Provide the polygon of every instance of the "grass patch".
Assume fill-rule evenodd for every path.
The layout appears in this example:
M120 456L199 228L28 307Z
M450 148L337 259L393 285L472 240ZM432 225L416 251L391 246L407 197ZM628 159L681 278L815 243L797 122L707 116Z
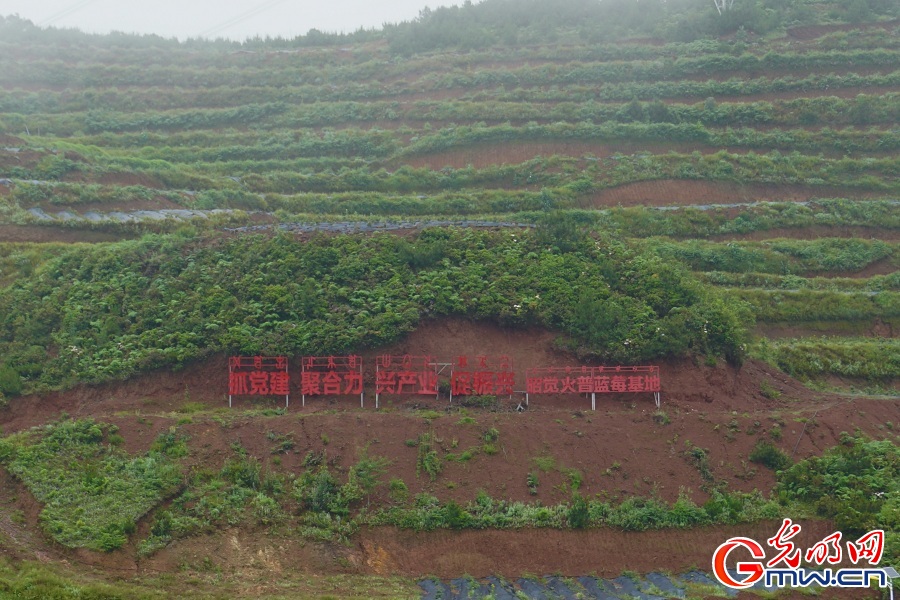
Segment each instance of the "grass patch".
M165 436L143 457L131 457L109 442L108 435L114 435L114 427L88 420L62 421L0 440L0 459L14 475L20 478L43 506L41 521L46 531L58 542L66 547L108 551L121 547L135 528L135 523L165 497L175 491L181 480L181 471L168 452L178 442Z
M418 439L417 468L417 475L424 471L434 482L443 468L443 462L435 447L435 440L432 433L427 432L420 435Z
M534 457L533 456L532 461L537 469L543 472L548 472L555 469L556 467L555 459L552 456L546 455Z

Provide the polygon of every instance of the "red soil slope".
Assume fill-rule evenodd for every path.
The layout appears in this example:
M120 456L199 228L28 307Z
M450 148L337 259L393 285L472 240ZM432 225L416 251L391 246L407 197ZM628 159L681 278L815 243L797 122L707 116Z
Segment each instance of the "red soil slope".
M762 364L750 360L740 368L681 360L661 362L664 420L648 395L603 397L594 413L585 397L537 396L525 412L515 412L519 399L505 399L494 409L447 410L447 400L384 398L381 411L375 411L371 396L362 410L354 398L310 399L304 409L295 395L289 412L267 416L247 409L279 406L279 401L239 399L230 410L225 399L226 358L217 357L176 372L155 372L127 381L17 399L0 412L0 425L6 434L58 418L62 410L74 417L92 417L118 425L129 453L143 453L160 433L175 427L189 439L186 468L219 470L237 442L269 470L300 474L306 452L323 452L340 476L358 460L360 448L391 460L385 479L401 478L413 493L428 492L444 500L471 501L480 489L495 498L551 504L568 500L568 470L576 469L582 477L581 494L615 501L631 496L656 496L670 502L683 493L698 502L705 502L707 485L691 449L705 448L712 478L729 489L770 491L775 480L772 472L746 459L758 439L770 440L796 458L816 455L837 443L841 432L859 430L878 438L895 435L886 423L900 423L900 407L896 401L817 394ZM89 564L126 575L171 570L210 559L228 575L257 577L269 583L282 572L436 575L443 576L542 573L618 575L623 569L682 571L693 566L705 566L713 549L730 535L772 535L774 524L636 534L605 530L581 532L537 530L412 533L385 528L361 532L348 547L305 542L292 535L274 537L262 529L234 529L179 541L148 559L137 559L135 543L112 554L62 550L40 531L38 506L25 488L0 470L0 504L18 519L0 517L0 552L11 556ZM462 320L429 322L393 347L363 353L367 362L383 352L450 356L510 353L519 374L526 366L578 364L575 358L553 349L554 334L540 329L511 330ZM441 456L476 450L469 461L448 461L435 481L416 470L417 448L406 442L430 431ZM485 430L499 431L494 454L481 450ZM766 399L759 390L763 381L782 392L778 400ZM525 480L530 471L540 478L537 495L531 495ZM828 524L809 524L818 540L830 531ZM288 453L272 454L283 438L295 443ZM375 503L387 501L386 485L376 490ZM142 522L135 540L146 534L150 524ZM191 414L198 402L208 411Z

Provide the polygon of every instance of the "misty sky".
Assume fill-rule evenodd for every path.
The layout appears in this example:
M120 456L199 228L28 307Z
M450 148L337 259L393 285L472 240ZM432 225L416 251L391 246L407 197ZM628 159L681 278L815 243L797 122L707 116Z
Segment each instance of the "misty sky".
M257 35L292 37L305 33L312 28L328 32L351 32L361 27L370 28L415 18L422 8L458 4L457 0L0 0L0 16L16 14L41 26L74 27L88 32L103 33L114 31L158 34L167 37L221 37L240 40Z

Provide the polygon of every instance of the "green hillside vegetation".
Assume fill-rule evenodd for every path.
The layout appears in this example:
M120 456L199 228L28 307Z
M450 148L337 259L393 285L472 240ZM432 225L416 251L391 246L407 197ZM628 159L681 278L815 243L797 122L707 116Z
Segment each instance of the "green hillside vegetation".
M892 0L738 0L722 15L709 0L487 0L423 11L413 20L340 35L313 30L294 38L178 41L151 35L85 34L0 15L0 424L0 468L11 485L0 492L0 598L316 597L413 597L422 591L405 578L374 577L396 567L354 541L369 531L493 530L490 536L531 529L679 530L776 520L828 520L850 540L875 527L887 530L884 565L900 562L900 460L894 416L900 378L900 5ZM692 389L659 410L622 402L602 414L556 407L510 414L493 395L413 409L397 404L351 412L335 403L296 411L257 397L251 410L209 406L170 381L232 355L319 355L373 352L445 320L489 323L511 333L550 331L549 351L605 365L660 362ZM289 566L247 574L255 536L317 549L302 573ZM196 535L224 545L223 531L242 535L239 568L217 555L173 566ZM606 442L611 422L635 429L622 445L632 456L579 455ZM152 385L116 405L121 380L166 381L161 399ZM126 563L119 582L80 567L87 548L99 565ZM670 454L664 474L646 448ZM480 554L451 555L466 569Z
M179 469L169 458L183 456L184 448L173 448L174 439L162 439L147 456L132 458L115 447L124 441L115 427L86 420L82 421L65 421L47 426L43 432L30 432L11 436L0 440L0 461L27 485L37 500L44 505L41 514L42 525L55 540L67 547L110 551L123 545L130 534L134 533L137 521L178 488L181 479Z
M383 480L389 461L363 450L344 475L330 467L325 453L307 453L300 475L265 467L237 443L219 472L202 470L183 480L178 460L188 455L185 440L174 427L159 437L145 457L130 457L115 447L123 442L113 427L89 420L64 420L44 427L42 433L21 434L0 439L0 461L19 477L45 506L41 516L44 529L62 545L109 551L119 548L134 531L133 522L168 496L178 494L170 505L155 512L149 535L140 544L140 554L149 555L177 539L221 526L260 525L277 531L294 526L298 535L316 541L347 540L361 526L391 525L423 532L438 529L491 529L612 527L632 531L754 522L763 519L776 520L788 513L795 518L819 516L834 519L838 527L850 534L881 528L887 530L886 560L889 565L898 559L896 503L900 457L895 443L842 435L842 444L821 456L795 463L766 441L759 444L750 459L778 470L778 484L771 500L758 493L731 493L714 484L710 489L710 499L700 506L684 495L670 505L655 498L632 497L619 502L585 498L579 493L580 477L576 470L565 489L571 500L550 506L494 499L481 490L473 501L463 505L423 493L410 498L402 479ZM378 487L389 486L391 501L386 505L369 506L368 498ZM695 447L690 451L701 465L708 451ZM417 444L431 444L431 433L421 435ZM500 433L493 429L490 439L496 441ZM80 468L69 468L74 460Z
M5 350L0 393L17 393L124 377L153 367L181 365L216 352L342 350L391 342L425 318L449 314L474 316L508 325L542 324L567 335L564 346L614 362L693 353L726 355L735 363L753 344L752 324L813 323L827 334L847 330L848 339L833 341L858 356L870 356L859 336L876 326L900 329L897 298L900 84L897 6L884 0L740 2L722 16L705 0L660 2L489 0L424 11L412 21L338 35L313 30L297 38L176 42L155 36L99 35L38 27L13 15L0 19L0 225L40 228L50 235L89 236L94 232L133 240L87 247L0 243L0 344ZM513 249L501 233L426 232L408 241L316 240L312 248L369 253L400 270L389 276L370 263L356 267L347 256L308 267L308 248L283 240L217 242L223 227L345 221L427 220L436 218L541 224L545 233L521 232ZM817 360L826 347L806 344L804 352L818 368L801 368L763 348L756 355L813 380L846 372L845 361ZM651 277L660 265L677 284L659 300L627 282L633 271ZM154 208L199 210L192 219L146 220L133 212ZM578 274L567 293L552 294L543 272ZM720 329L706 341L689 325L708 313ZM891 388L892 367L870 383Z
M302 355L359 351L395 341L424 318L455 315L491 320L507 326L541 325L570 334L565 344L586 355L627 362L692 353L726 356L733 361L741 360L750 313L740 302L726 304L719 293L702 285L685 270L616 241L590 238L562 216L532 232L506 231L494 233L447 229L427 230L412 242L394 236L317 238L303 243L286 236L246 236L224 241L186 236L149 236L140 240L100 246L72 247L43 262L34 272L0 291L1 341L7 368L14 367L30 390L124 378L147 369L179 366L216 352Z

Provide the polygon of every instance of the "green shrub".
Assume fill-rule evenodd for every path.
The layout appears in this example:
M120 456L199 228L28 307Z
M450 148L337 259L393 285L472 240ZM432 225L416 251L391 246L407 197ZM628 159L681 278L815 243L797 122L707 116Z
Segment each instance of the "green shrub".
M390 479L389 486L389 492L391 500L396 503L404 503L408 500L409 496L408 488L404 481L398 478Z
M567 514L567 521L570 527L574 529L583 529L588 525L589 517L588 504L581 495L577 493L573 495Z
M281 508L277 502L272 498L263 493L257 493L252 502L254 515L259 522L265 525L270 525L280 518L282 513Z
M490 443L494 443L498 441L499 437L499 431L495 428L490 428L483 434L482 438L485 442Z
M259 490L261 482L261 466L258 460L254 458L245 456L239 456L238 458L228 459L223 466L221 473L222 478L232 484L238 486L253 490Z
M345 513L346 507L339 496L340 485L324 464L314 474L308 471L295 481L293 493L298 502L303 509L315 512L330 512Z
M447 526L452 529L461 529L469 526L471 520L469 514L459 505L455 502L451 500L445 505L444 510L446 517Z
M838 529L861 532L896 523L896 500L891 500L900 493L900 449L890 440L876 441L843 433L840 444L819 456L800 461L780 473L776 493L783 502L797 502L811 507L820 517L833 519Z
M760 439L757 443L749 455L749 459L753 462L760 464L774 471L779 471L790 465L791 461L787 454L769 442Z
M451 315L493 319L503 323L538 324L569 334L571 346L585 354L612 360L630 361L695 352L739 357L749 316L741 301L724 302L724 292L702 287L692 274L644 249L630 249L606 231L602 243L579 243L570 251L543 247L538 233L437 228L424 230L415 241L343 235L301 243L286 236L237 236L219 244L206 244L188 235L151 236L117 243L68 247L42 264L40 275L22 276L14 287L0 287L0 315L17 315L0 321L0 352L8 364L27 365L29 374L24 387L59 387L124 378L148 369L179 366L216 352L302 355L315 352L343 352L390 343L416 327L422 317ZM414 269L402 262L402 244L442 245L443 259ZM34 348L59 346L59 354L37 360ZM113 304L84 304L82 296L116 298ZM587 227L595 217L576 212L571 218ZM494 398L480 397L477 402L493 406ZM599 314L611 322L596 324ZM18 384L7 381L6 387L19 390ZM7 369L6 380L16 380Z
M0 395L11 396L15 396L20 395L23 389L23 385L21 377L17 371L7 365L3 364L0 367Z

